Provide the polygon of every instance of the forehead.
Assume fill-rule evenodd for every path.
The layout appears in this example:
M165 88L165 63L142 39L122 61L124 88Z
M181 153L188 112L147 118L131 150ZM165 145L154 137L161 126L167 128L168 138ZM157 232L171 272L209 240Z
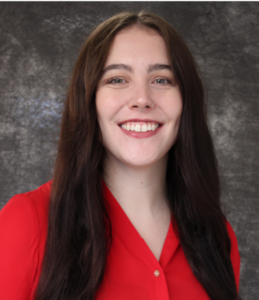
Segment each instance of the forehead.
M168 63L168 54L165 42L159 33L156 30L149 28L135 25L128 28L123 29L116 34L110 48L107 60L105 66L111 63L117 63L121 60L127 60L132 63L136 63L144 59L145 61L149 60L153 63Z

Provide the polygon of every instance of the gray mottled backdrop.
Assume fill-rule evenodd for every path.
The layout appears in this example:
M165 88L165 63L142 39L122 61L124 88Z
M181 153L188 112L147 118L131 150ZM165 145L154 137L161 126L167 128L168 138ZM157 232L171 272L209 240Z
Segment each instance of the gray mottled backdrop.
M56 3L8 3L0 3L0 185L0 208L15 194L34 189L51 178L59 130L60 117L68 83L73 65L83 42L90 30L100 22L120 11L145 9L159 14L171 23L183 36L190 48L200 69L207 93L209 119L219 161L223 190L223 201L225 212L237 235L241 257L241 277L240 292L244 299L255 300L259 298L259 218L259 191L257 181L259 174L258 143L259 113L258 97L259 89L259 3L192 3L154 2Z

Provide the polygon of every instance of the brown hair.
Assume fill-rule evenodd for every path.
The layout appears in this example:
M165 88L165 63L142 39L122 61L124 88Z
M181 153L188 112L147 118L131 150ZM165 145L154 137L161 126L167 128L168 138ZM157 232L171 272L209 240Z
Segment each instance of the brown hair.
M230 242L226 228L225 219L220 206L220 192L218 171L212 141L207 125L204 104L203 87L194 60L181 36L163 19L151 13L142 12L138 14L132 13L123 13L116 15L99 25L87 39L76 63L68 92L64 110L56 164L54 174L50 206L48 232L42 272L36 295L36 300L78 299L92 300L103 279L107 250L107 229L111 232L109 219L104 206L101 180L103 147L99 139L100 133L97 117L95 102L96 89L114 37L121 29L134 25L155 29L164 38L175 77L180 89L183 101L183 109L178 139L170 151L167 172L168 195L175 222L175 227L185 254L195 276L213 300L236 300L238 296L230 256Z

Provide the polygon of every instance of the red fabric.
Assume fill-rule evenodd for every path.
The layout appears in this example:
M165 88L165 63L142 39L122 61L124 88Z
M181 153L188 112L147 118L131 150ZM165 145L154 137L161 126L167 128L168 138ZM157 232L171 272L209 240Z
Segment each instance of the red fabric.
M175 235L171 223L166 238L159 262L157 260L136 230L116 200L105 185L104 192L112 224L112 234L113 242L108 256L105 276L96 296L96 300L141 300L145 299L152 300L166 300L170 299L185 300L209 300L209 297L193 275L184 255L178 240ZM34 300L33 294L37 286L41 270L41 265L47 230L48 209L51 185L49 181L34 191L13 197L0 212L0 300ZM231 257L237 285L239 281L240 257L238 251L237 241L234 232L229 223L227 223L227 229L232 243ZM154 272L159 270L159 276L155 276Z

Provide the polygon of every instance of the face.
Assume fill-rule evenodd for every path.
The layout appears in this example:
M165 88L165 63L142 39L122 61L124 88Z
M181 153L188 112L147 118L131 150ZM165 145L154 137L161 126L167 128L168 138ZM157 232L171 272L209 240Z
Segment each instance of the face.
M112 45L103 71L103 75L98 85L96 96L96 103L99 125L102 133L103 143L106 150L106 157L131 166L148 166L164 158L176 140L182 111L182 100L179 88L176 84L170 65L164 40L157 32L150 29L140 28L135 26L119 32L115 37Z

